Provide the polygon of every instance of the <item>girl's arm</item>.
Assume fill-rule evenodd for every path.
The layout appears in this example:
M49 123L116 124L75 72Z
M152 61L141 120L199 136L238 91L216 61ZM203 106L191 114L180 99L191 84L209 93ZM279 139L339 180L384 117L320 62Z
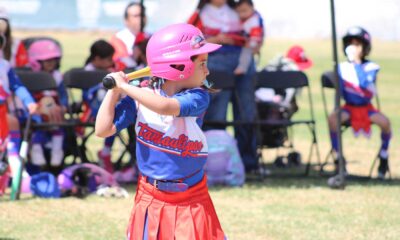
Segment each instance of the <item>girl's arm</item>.
M10 90L12 91L22 100L24 104L28 109L30 114L32 114L36 113L38 106L32 96L26 88L21 82L20 80L13 69L11 68L8 73L8 77L10 84Z
M125 74L120 72L110 74L115 79L116 83L116 88L120 89L130 97L136 100L141 104L153 111L157 113L162 115L166 115L179 116L180 112L180 104L178 100L174 98L169 98L157 95L151 92L144 89L133 86L128 84L125 78Z
M121 85L121 89L129 96L137 101L149 109L159 114L163 115L167 115L178 116L180 113L180 105L178 101L174 98L169 98L158 95L151 92L135 86L130 85L127 83Z
M114 126L115 107L119 99L120 94L118 90L116 89L112 89L114 90L109 90L104 98L100 107L96 118L95 127L95 134L100 137L107 137L112 135L116 133L117 130L115 124Z
M61 83L58 87L57 91L59 95L59 99L60 103L64 108L65 106L65 111L67 107L68 109L68 94L63 83Z

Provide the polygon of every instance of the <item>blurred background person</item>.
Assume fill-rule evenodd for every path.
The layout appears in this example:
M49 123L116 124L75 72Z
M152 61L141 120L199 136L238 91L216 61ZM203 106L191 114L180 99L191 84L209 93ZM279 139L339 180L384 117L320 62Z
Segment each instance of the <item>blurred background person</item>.
M134 68L137 64L132 57L133 53L133 48L136 38L142 35L148 35L143 32L141 28L145 26L146 22L146 16L145 12L146 10L144 6L137 2L131 2L126 6L124 13L124 18L125 28L113 35L110 41L111 45L114 47L115 51L113 58L117 65L117 70L122 70L126 68ZM143 15L143 23L142 20L142 13Z
M201 0L199 3L195 12L187 22L194 25L201 29L208 42L222 44L221 48L214 52L209 54L208 61L208 66L211 71L220 71L232 74L238 65L241 51L247 39L242 35L243 26L237 13L234 8L236 3L232 0ZM254 82L255 66L253 56L247 70L242 74L236 76L235 87L235 91L238 95L239 102L232 100L233 106L234 119L251 122L255 120L256 114L256 110L254 94ZM247 172L253 171L258 169L258 162L255 129L251 126L240 125L242 126L235 126L235 137L237 140L240 153ZM226 121L228 104L233 98L233 91L225 89L211 96L211 101L205 116L204 120L219 121Z
M44 121L49 122L58 123L64 121L64 114L68 106L68 98L66 90L63 83L63 77L59 69L62 56L61 46L54 40L46 39L38 39L31 44L28 50L29 60L29 65L33 71L43 71L52 75L56 82L58 89L56 90L48 90L37 93L34 94L34 98L38 101L41 107L39 110ZM33 165L42 166L46 165L46 160L43 148L49 140L51 146L50 151L50 167L61 167L64 156L63 146L64 134L64 130L56 126L53 130L47 132L39 131L34 131L32 138L31 157Z
M28 65L28 57L27 52L24 46L20 40L12 36L12 32L8 15L4 8L0 8L0 32L4 38L4 45L0 52L0 55L6 60L10 62L11 66L16 67L22 67Z
M114 67L114 63L112 58L115 52L115 51L112 45L106 41L102 39L96 41L91 45L90 50L90 54L86 60L84 69L88 71L101 70L108 71L112 71ZM88 89L83 91L82 96L83 109L83 113L81 117L81 122L94 122L101 103L106 93L106 91L101 83ZM111 136L104 139L104 146L98 153L99 160L99 164L106 170L111 173L113 172L113 165L111 159L111 149L114 143L115 136Z
M332 147L334 155L337 158L338 147L337 136L337 114L341 114L342 123L349 121L355 135L363 134L369 137L371 133L371 123L378 125L381 130L381 145L378 155L380 162L378 169L378 178L383 180L389 169L388 161L389 157L388 149L392 134L390 120L381 112L372 105L371 100L376 94L376 86L377 76L381 66L367 58L371 50L371 36L366 30L360 27L351 27L342 38L343 44L343 50L347 60L339 64L338 74L339 80L342 82L341 87L341 94L346 104L337 111L331 113L328 119ZM338 172L338 158L335 162L336 172Z
M240 0L236 3L235 8L242 23L244 36L246 37L245 45L242 49L239 59L239 63L234 72L237 75L246 73L247 70L252 62L253 55L260 55L260 49L263 43L264 39L264 27L263 20L260 14L255 10L254 5L252 0Z

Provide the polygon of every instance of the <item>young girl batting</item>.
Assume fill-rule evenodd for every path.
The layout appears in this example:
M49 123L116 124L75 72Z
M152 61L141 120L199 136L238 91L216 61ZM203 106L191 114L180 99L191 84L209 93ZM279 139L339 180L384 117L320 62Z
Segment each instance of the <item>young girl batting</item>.
M206 139L200 127L203 116L209 104L208 84L205 79L209 72L207 66L208 53L217 50L221 45L205 42L203 35L199 29L189 24L176 24L167 27L155 33L150 39L146 50L148 63L151 70L152 79L149 84L149 88L140 88L129 84L127 75L120 72L113 73L108 76L114 79L115 87L108 91L98 113L95 129L98 136L103 137L110 136L131 124L135 123L137 139L137 156L138 166L141 174L138 184L134 206L128 227L127 234L128 239L224 239L225 237L209 195L203 168L207 157L207 144ZM118 98L121 93L128 95L117 104Z

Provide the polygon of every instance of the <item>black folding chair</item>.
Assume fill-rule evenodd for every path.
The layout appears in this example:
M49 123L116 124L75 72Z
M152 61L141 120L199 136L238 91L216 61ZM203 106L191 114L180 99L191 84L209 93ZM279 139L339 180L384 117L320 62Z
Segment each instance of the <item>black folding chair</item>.
M20 79L23 85L27 88L30 93L34 93L43 91L48 90L57 90L58 87L56 82L51 74L44 72L36 72L23 70L21 71L16 71L16 73ZM66 120L59 123L41 123L31 122L31 131L36 130L49 130L55 127L60 127L65 128L66 132L70 132L75 133L70 129L76 124ZM72 138L69 144L72 148L78 149L78 144L77 146L76 138ZM64 158L65 160L65 155Z
M310 87L309 82L307 77L304 72L298 71L264 71L266 70L257 73L257 88L268 88L276 90L283 90L291 88L297 88L295 89L305 88L307 89L308 101L310 110L310 114L309 118L302 120L293 120L289 118L277 119L258 119L256 124L257 124L259 128L266 127L283 127L290 128L296 125L300 125L300 124L308 126L311 134L311 144L306 167L305 171L305 175L308 175L310 170L311 164L311 159L315 148L317 156L318 164L320 166L320 154L317 140L316 131L316 126L312 99ZM288 146L293 150L294 149L293 142L293 136L288 138L289 142ZM264 147L260 144L261 149Z
M213 69L207 77L207 80L212 84L212 88L218 90L216 91L228 90L232 91L232 97L235 102L239 105L239 114L242 115L242 106L240 106L240 102L238 98L238 95L235 89L235 74L223 71L214 71ZM224 129L228 126L241 125L252 125L254 122L248 122L240 120L228 121L229 120L219 121L211 120L207 120L203 122L205 127L210 127L220 129Z
M89 161L88 156L89 152L86 146L88 140L94 134L95 128L94 130L95 121L83 122L79 120L79 115L82 111L82 101L78 101L72 92L72 89L77 89L83 91L102 83L102 80L109 72L102 70L98 70L88 71L82 68L74 68L64 73L64 83L70 93L69 95L72 101L70 104L71 108L70 113L75 121L77 126L85 127L90 129L89 133L85 133L79 146L83 155L85 161ZM128 152L134 155L136 153L129 151L131 144L120 134L116 134L117 137L121 142L124 147L123 151L118 158L117 162L115 164L115 169L119 169L121 167L123 158Z
M238 112L237 111L238 117L234 120L219 120L221 121L213 120L204 120L203 129L207 130L210 129L226 129L226 127L243 127L250 131L255 130L255 135L257 126L254 121L244 120L244 112L243 110L245 106L241 106L241 102L239 99L239 95L236 90L236 79L235 74L223 71L218 71L212 70L206 79L212 84L212 88L218 91L223 91L225 90L232 91L231 100L235 104L237 104ZM262 180L265 174L264 169L260 168L255 172L258 180ZM247 180L252 180L249 178L247 178ZM253 176L248 176L249 177Z
M327 98L326 97L327 94L325 90L328 89L334 90L336 84L335 80L334 73L333 71L325 71L321 76L321 89L323 104L324 112L326 119L327 122L329 117ZM323 173L325 172L324 168L329 164L329 159L331 159L333 164L334 160L333 151L333 148L331 148L327 154L321 166L320 172ZM371 165L368 177L371 178L373 170L379 157L379 152L373 160ZM346 121L348 122L342 123L341 128L342 133L351 126L350 121ZM377 91L376 90L375 98L377 109L379 110L381 109L380 104L379 96ZM390 167L388 170L389 176L390 179L391 177Z

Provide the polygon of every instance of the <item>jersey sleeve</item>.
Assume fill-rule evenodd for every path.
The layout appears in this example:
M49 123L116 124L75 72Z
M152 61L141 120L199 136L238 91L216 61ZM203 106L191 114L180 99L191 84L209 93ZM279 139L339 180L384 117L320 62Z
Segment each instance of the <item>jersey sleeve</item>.
M27 88L23 85L13 69L11 68L8 73L8 77L10 84L10 90L14 92L23 102L25 106L28 106L30 104L35 102L33 98L29 92L28 92Z
M359 82L361 88L366 89L371 85L374 85L376 81L377 75L379 71L379 67L377 64L370 62L366 62L368 63L360 64L354 64L354 66Z
M66 89L63 83L59 84L59 85L57 89L58 95L59 93L59 100L61 105L67 107L68 107L68 94Z
M115 113L113 122L118 132L132 124L136 122L137 111L136 104L134 100L128 96L124 98L117 104L117 105L115 109Z
M204 113L206 110L209 104L210 98L209 93L205 90L201 88L197 88L195 89L191 89L175 95L174 98L177 99L180 104L180 112L179 117L198 116Z

